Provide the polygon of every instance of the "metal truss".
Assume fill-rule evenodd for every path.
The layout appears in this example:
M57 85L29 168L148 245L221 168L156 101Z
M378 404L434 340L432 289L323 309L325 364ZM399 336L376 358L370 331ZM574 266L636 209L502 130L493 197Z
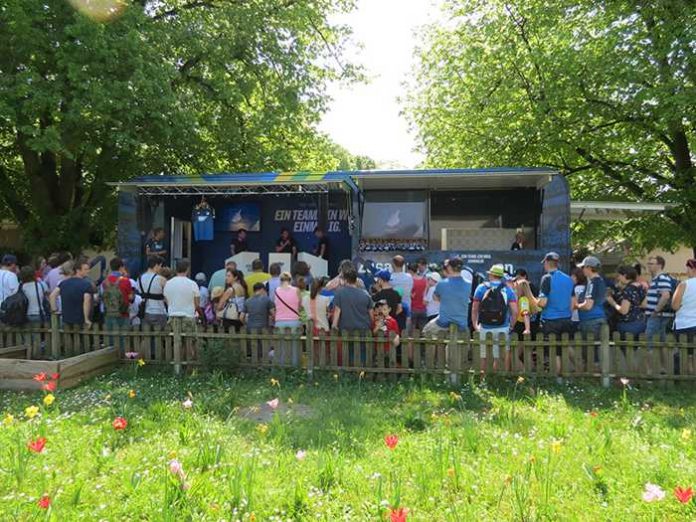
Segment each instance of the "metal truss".
M173 185L138 185L138 194L152 196L203 196L246 195L277 195L300 194L319 194L328 193L331 188L346 188L341 184L321 184L283 184L249 185L232 186L228 185Z

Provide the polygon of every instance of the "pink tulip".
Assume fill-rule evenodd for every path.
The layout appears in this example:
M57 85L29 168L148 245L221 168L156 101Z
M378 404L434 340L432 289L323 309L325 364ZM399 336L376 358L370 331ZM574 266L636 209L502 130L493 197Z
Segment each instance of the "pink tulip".
M304 460L306 456L306 452L302 450L298 450L295 456L297 460Z
M169 463L169 469L172 474L178 477L183 480L184 476L183 466L182 466L181 462L176 459L172 459Z
M628 378L620 378L620 381L623 386L627 386L629 383L630 382Z
M279 400L280 399L276 398L272 400L271 400L266 403L271 409L275 410L279 405Z

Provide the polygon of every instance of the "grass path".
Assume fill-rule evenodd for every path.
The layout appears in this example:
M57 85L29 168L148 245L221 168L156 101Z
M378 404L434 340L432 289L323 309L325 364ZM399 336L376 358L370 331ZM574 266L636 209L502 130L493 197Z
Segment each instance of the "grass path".
M363 382L358 377L330 375L313 384L289 375L228 376L217 374L177 379L143 369L136 377L127 369L72 390L54 392L55 402L45 407L42 394L0 392L0 520L9 520L212 520L400 520L396 508L406 508L408 521L593 520L696 520L696 503L680 504L673 492L676 486L687 488L696 483L696 405L692 388L680 387L668 392L631 384L604 390L588 383L562 385L507 381L470 382L456 389L407 381L380 384ZM663 500L643 501L646 483L658 485L666 492ZM45 437L45 448L39 453L28 450L27 443ZM39 405L40 413L30 420L25 415L26 406ZM115 430L112 423L117 416L127 420L126 429ZM384 441L389 433L398 436L393 450ZM43 495L50 509L37 505ZM278 398L277 410L266 403Z

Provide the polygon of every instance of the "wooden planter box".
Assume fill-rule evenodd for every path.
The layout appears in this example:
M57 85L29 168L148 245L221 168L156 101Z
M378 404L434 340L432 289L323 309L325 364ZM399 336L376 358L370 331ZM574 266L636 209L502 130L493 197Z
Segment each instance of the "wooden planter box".
M111 371L119 362L118 349L110 347L56 361L42 360L29 360L27 347L11 347L0 350L0 389L25 390L40 390L43 385L32 378L36 375L43 372L50 375L57 372L60 376L57 383L59 389L71 388L92 377Z

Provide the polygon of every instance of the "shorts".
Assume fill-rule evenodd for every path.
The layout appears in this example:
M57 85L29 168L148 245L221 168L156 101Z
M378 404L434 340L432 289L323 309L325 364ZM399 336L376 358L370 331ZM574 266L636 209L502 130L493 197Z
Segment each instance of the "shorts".
M487 348L486 337L492 335L493 339L493 357L497 359L500 357L500 351L499 347L500 343L500 337L504 337L505 341L505 350L509 352L509 327L507 326L490 328L481 327L479 334L481 340L480 349L480 357L483 358L487 357Z

